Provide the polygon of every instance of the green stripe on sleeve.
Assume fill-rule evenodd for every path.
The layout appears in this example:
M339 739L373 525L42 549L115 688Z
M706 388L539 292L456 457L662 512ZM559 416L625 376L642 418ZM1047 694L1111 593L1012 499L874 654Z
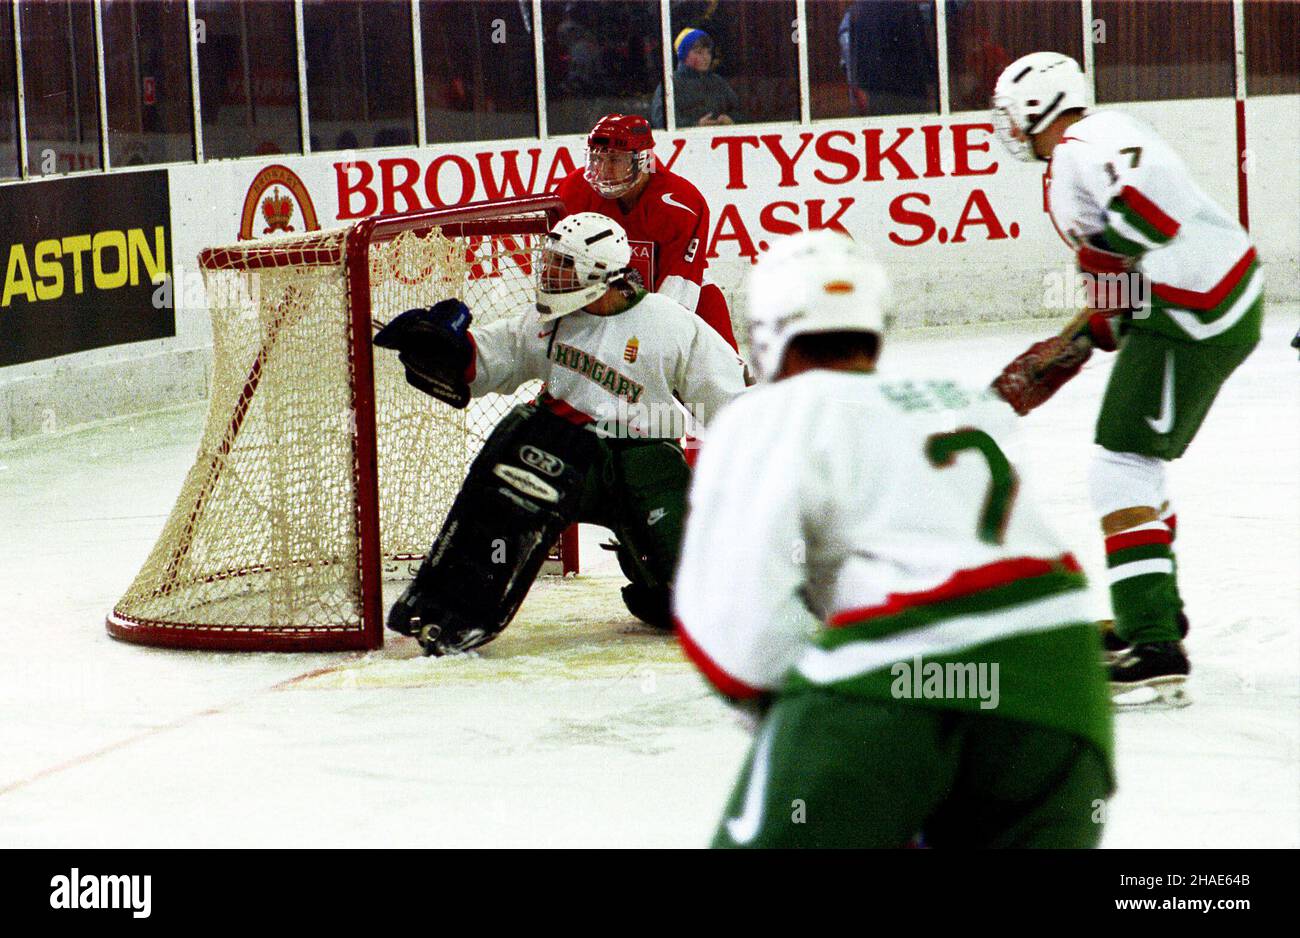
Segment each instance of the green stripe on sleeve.
M1103 232L1107 244L1117 253L1132 257L1139 257L1148 250L1146 246L1128 239L1108 223Z
M1162 245L1170 240L1169 236L1164 235L1124 200L1122 196L1116 196L1109 204L1108 209L1121 215L1125 221L1149 240L1158 245Z

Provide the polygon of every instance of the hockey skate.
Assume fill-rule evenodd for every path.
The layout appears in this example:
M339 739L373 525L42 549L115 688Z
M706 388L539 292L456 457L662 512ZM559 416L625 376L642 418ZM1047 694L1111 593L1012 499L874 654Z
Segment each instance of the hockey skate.
M494 631L479 627L472 627L453 618L452 622L422 624L415 636L426 656L442 657L448 655L465 653L487 643L498 634L500 630Z
M1118 635L1115 629L1114 620L1106 619L1098 622L1098 626L1101 633L1103 652L1102 656L1103 664L1109 667L1114 664L1127 653L1132 646ZM1189 632L1189 622L1185 614L1180 611L1177 615L1177 622L1180 634L1180 639L1186 639Z
M387 621L387 629L416 638L425 655L438 657L465 652L483 645L500 633L501 629L492 630L471 625L446 609L424 600L420 588L421 582L419 576L406 589L390 609Z
M629 612L642 622L660 631L670 632L674 627L671 609L671 594L666 590L653 590L635 582L622 588L621 594L625 605Z
M1170 708L1186 706L1191 702L1185 691L1185 683L1190 670L1190 664L1181 642L1156 642L1130 646L1108 669L1113 702L1117 708L1127 709L1157 706Z

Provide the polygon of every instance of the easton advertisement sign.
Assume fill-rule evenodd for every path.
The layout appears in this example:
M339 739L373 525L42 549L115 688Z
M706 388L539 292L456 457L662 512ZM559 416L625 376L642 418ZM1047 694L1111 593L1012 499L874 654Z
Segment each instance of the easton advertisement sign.
M60 179L0 187L0 216L7 221L0 248L4 262L4 279L0 302L0 366L38 360L90 349L175 335L173 310L154 306L153 291L169 275L171 247L168 173L161 170Z

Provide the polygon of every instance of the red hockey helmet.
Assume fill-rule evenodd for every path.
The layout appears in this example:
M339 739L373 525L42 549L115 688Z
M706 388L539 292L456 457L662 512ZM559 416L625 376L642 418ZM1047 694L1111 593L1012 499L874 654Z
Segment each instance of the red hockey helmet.
M649 122L645 118L635 115L609 114L599 120L588 136L585 178L596 192L606 199L617 198L633 187L644 173L651 172L654 166L653 139Z

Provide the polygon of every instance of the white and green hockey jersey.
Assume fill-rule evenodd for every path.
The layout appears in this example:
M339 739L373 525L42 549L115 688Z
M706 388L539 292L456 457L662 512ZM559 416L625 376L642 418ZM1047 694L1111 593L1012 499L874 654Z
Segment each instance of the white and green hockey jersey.
M882 699L899 699L897 664L996 666L1000 687L996 715L1071 731L1110 751L1110 705L1081 569L1033 500L1006 445L1014 415L991 391L950 381L818 369L750 392L730 404L712 424L694 473L687 529L674 590L679 633L687 653L721 692L734 698L819 688ZM903 694L919 706L978 709L973 697Z
M529 380L544 380L543 405L578 423L593 423L613 434L652 438L683 436L683 427L705 426L720 409L744 389L745 364L713 328L675 301L650 292L629 309L611 316L598 316L581 310L544 324L535 308L469 331L476 350L468 378L472 395L512 392ZM693 420L684 420L683 404Z
M1182 340L1227 345L1247 345L1259 340L1263 281L1255 251L1245 230L1195 184L1182 160L1149 126L1122 113L1103 109L1089 114L1069 128L1051 154L1047 193L1049 211L1058 231L1073 248L1100 237L1111 251L1130 256L1150 284L1150 306L1135 313L1130 327Z

